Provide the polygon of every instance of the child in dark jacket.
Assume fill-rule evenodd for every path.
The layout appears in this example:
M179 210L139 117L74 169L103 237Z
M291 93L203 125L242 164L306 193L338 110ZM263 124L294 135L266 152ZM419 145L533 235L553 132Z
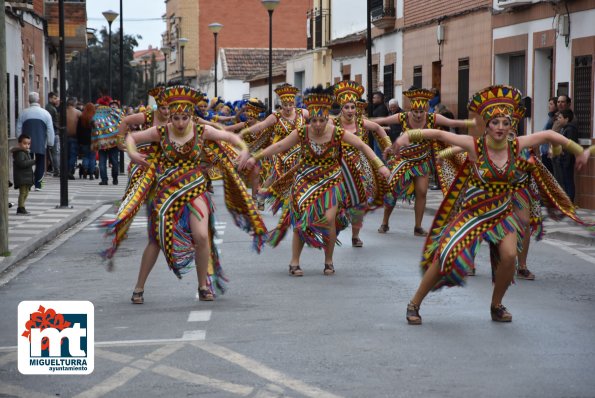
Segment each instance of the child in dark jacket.
M30 214L25 208L25 202L30 191L32 185L34 185L34 180L33 165L35 165L35 160L32 159L29 152L31 144L31 138L25 134L21 134L18 138L18 146L11 149L13 156L13 171L14 185L15 189L19 189L18 205L16 214L26 215Z

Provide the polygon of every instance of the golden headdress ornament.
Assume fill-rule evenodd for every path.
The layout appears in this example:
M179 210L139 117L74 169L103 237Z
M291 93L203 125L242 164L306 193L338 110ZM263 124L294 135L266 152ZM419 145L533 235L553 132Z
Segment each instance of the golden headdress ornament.
M171 114L182 113L193 114L194 108L202 98L202 94L198 91L188 86L180 85L166 87L163 93L165 103L168 105Z
M311 118L314 117L318 117L322 116L327 117L334 101L332 93L332 88L325 89L320 85L305 92L304 102Z
M412 89L414 90L409 90L402 93L410 100L410 110L425 110L428 103L430 99L431 99L436 95L432 91L425 89Z
M299 92L299 89L287 83L285 83L275 88L275 92L279 97L282 103L283 102L291 102L295 101L296 94Z
M163 95L165 88L164 86L156 86L148 91L148 94L154 98L158 107L162 106L167 105L163 97Z
M336 83L333 88L335 99L338 105L342 107L348 102L355 103L361 98L365 91L364 87L360 84L354 81L347 80L343 80L343 81Z
M527 109L522 105L520 105L516 108L515 108L512 114L512 119L511 123L512 129L516 132L518 132L518 127L521 121L524 117Z
M257 98L250 98L246 104L245 107L245 113L247 117L251 117L255 119L259 118L260 113L264 112L266 109L265 105Z
M521 100L521 92L517 89L513 87L505 85L496 85L487 87L473 95L470 100L467 107L469 111L475 112L481 115L486 123L496 117L507 117L512 120L514 111L518 108Z

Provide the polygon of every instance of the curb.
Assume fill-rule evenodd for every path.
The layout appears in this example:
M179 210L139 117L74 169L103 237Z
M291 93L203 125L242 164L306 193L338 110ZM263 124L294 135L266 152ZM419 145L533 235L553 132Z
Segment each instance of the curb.
M73 214L49 228L41 232L34 237L30 239L24 244L15 249L10 256L5 258L0 264L0 273L4 272L39 249L45 244L52 240L73 226L79 223L100 207L106 204L112 203L112 201L105 201L107 202L98 203L90 207Z

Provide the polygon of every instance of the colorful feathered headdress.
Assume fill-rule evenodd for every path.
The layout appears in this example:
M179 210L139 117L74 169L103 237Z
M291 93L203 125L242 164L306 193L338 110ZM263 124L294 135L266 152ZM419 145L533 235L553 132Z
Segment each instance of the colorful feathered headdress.
M285 83L275 88L275 92L279 97L282 103L283 102L294 102L295 100L296 95L299 91L299 89L287 83Z
M193 114L194 108L202 98L202 94L193 88L182 85L175 86L171 86L164 89L163 96L164 100L170 110L170 114L182 113Z
M468 110L480 114L486 123L496 117L507 117L512 120L513 114L520 104L521 98L521 92L517 89L513 87L505 85L493 85L485 88L472 96L468 104Z
M322 116L327 117L334 101L332 93L332 88L324 88L320 85L311 89L305 91L304 103L306 106L309 113L310 117L318 117Z
M255 119L259 118L260 113L264 112L266 109L265 105L257 98L250 98L248 102L246 103L245 108L245 112L246 116L251 117Z
M410 100L410 110L425 110L428 104L429 100L433 98L435 94L431 91L426 89L412 89L414 90L409 90L402 93Z
M164 106L167 105L167 104L164 99L163 95L165 88L164 86L156 86L148 91L148 94L154 98L158 107Z
M365 91L364 87L360 84L354 81L345 80L335 84L334 89L334 93L335 99L338 105L342 107L347 103L356 103L362 96Z

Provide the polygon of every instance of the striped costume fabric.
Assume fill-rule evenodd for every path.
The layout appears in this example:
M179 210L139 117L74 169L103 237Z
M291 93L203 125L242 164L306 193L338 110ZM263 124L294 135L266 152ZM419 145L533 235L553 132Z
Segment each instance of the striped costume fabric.
M274 114L277 120L273 128L274 129L272 143L278 142L285 138L294 130L300 130L306 123L302 108L295 108L296 116L293 121L287 119L282 116L280 112L275 112ZM272 160L271 181L283 175L288 171L299 161L300 153L300 149L299 144L282 153L275 155Z
M299 131L300 146L302 155L298 168L293 170L295 176L289 194L286 198L280 220L275 230L271 231L269 241L272 246L276 246L284 236L289 226L293 227L303 241L310 246L317 248L322 248L326 245L327 223L324 214L327 208L337 205L341 210L336 223L337 233L348 226L349 222L344 213L346 196L340 162L343 130L335 127L332 139L324 145L318 145L312 142L309 137L309 126L304 126ZM275 188L276 181L268 192L269 196L275 199L272 193L282 191ZM285 198L275 198L279 200L285 200ZM279 180L284 182L283 178Z
M393 158L389 161L389 168L391 171L388 185L388 192L385 196L384 200L387 205L394 206L397 200L404 200L411 201L415 199L413 180L416 177L431 175L434 170L435 161L434 156L438 147L434 149L435 141L423 140L419 142L414 143L400 149L400 159L397 160ZM434 113L427 113L426 121L422 128L432 129L435 128ZM407 120L407 112L401 112L399 117L404 133L411 129Z
M509 141L509 159L513 159L502 172L496 169L491 162L487 154L487 146L484 136L476 139L475 145L478 156L478 162L467 161L449 190L435 216L430 233L426 240L422 257L421 267L424 272L432 262L439 261L442 277L433 290L446 286L463 285L466 275L472 267L476 253L482 240L497 244L509 233L516 233L518 237L518 245L522 244L523 229L518 218L513 210L513 186L521 160L518 156L518 140ZM460 209L456 204L460 198Z

